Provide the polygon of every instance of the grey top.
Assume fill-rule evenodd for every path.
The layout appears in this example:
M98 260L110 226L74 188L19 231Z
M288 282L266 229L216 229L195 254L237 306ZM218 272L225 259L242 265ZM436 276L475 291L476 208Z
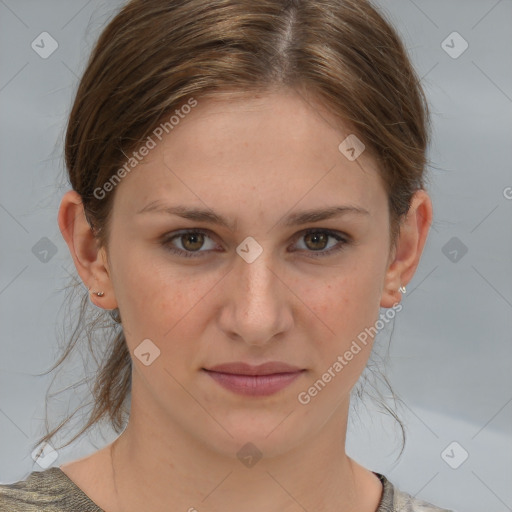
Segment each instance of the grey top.
M24 480L9 484L0 485L0 512L106 512L99 508L59 467L53 467L43 471L33 472ZM404 492L398 490L384 475L374 472L383 484L383 493L376 512L456 512L438 507L431 504L415 498Z

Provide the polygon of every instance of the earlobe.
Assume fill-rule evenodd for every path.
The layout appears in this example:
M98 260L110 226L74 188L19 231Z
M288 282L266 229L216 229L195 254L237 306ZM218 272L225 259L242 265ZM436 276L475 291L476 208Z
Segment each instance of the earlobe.
M396 304L400 303L402 296L401 288L396 289L392 289L388 287L382 292L381 302L380 303L380 307L387 308L391 308Z
M71 190L64 195L58 212L58 224L63 237L67 244L77 271L85 285L90 291L90 298L95 305L104 309L115 309L117 306L108 270L105 265L104 250L98 246L98 242L85 216L81 197L76 191Z
M381 307L389 308L400 301L403 293L405 293L405 286L412 278L417 268L425 245L432 219L432 204L427 192L421 189L416 191L411 201L411 205L401 227L393 260L389 265L386 274L384 288L381 299Z

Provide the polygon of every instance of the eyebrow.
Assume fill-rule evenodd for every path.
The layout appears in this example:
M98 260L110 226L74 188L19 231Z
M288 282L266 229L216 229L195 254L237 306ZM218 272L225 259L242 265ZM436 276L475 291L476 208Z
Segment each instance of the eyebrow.
M157 201L153 201L135 213L140 214L152 212L163 213L171 215L176 215L186 219L220 225L227 228L233 232L236 228L236 222L232 223L222 216L209 209L204 209L189 207L181 205L164 205ZM286 220L279 222L285 226L293 226L326 220L348 214L366 215L370 215L369 211L363 208L350 205L342 205L323 208L306 210L288 215L285 219Z

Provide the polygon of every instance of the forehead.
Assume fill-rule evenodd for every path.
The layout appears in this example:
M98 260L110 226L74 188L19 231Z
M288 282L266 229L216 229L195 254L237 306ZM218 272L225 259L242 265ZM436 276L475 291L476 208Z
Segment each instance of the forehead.
M377 196L382 196L383 190L375 163L364 151L355 161L350 161L338 146L352 133L328 112L309 99L287 90L273 93L232 94L209 98L198 98L195 106L174 116L173 123L161 124L160 129L150 135L152 149L122 181L116 192L116 201L124 208L139 209L152 200L162 198L185 198L195 203L214 207L210 203L236 204L240 207L248 203L292 205L300 200L305 208L307 203L338 202L343 199L368 204L378 204Z

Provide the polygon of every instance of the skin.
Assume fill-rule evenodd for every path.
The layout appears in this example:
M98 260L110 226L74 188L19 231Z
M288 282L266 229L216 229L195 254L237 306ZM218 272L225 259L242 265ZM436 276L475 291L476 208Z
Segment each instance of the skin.
M305 406L296 397L320 378L360 333L379 319L379 307L390 308L402 299L398 288L411 280L417 267L432 219L432 204L426 192L420 189L414 196L396 247L390 251L388 201L375 163L366 151L352 163L337 148L351 132L335 123L327 111L291 91L283 90L241 98L203 99L116 188L108 250L98 247L83 214L80 197L72 190L63 197L57 221L85 286L105 292L103 297L89 296L96 306L107 309L119 308L133 363L131 412L128 426L114 443L91 455L60 468L106 512L175 511L292 511L307 510L375 512L383 490L376 476L344 453L350 393L370 357L372 340ZM266 397L243 397L223 388L200 369L233 360L257 364L267 361L283 361L307 370L285 389ZM156 199L168 204L211 209L236 224L236 229L162 213L137 212ZM298 226L286 226L280 222L291 213L328 206L349 205L368 210L368 215L348 214ZM177 236L168 246L203 251L198 257L179 256L166 250L162 236L193 227L207 230L203 243ZM323 244L303 235L306 228L327 229L351 236L341 251L322 256L339 241L331 237ZM248 235L254 238L264 250L256 260L248 264L235 250ZM162 351L148 367L133 355L138 345L148 337ZM252 468L245 467L235 454L249 441L264 455Z

